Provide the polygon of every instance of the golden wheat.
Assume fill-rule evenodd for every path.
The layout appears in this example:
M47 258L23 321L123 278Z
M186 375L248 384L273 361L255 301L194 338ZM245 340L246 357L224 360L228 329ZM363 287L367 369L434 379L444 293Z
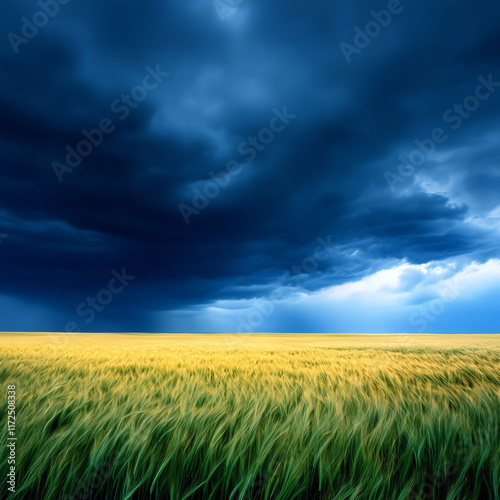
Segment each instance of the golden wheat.
M242 336L206 335L57 335L1 334L0 378L2 393L0 417L2 447L7 441L7 385L16 385L17 499L279 499L455 499L500 500L500 336L427 336L256 335ZM7 462L2 457L0 472L6 478ZM5 484L1 485L0 498L8 492Z

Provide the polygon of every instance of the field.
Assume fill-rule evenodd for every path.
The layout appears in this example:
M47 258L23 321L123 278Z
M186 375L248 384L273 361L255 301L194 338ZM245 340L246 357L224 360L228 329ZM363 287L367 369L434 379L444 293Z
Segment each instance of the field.
M500 336L312 335L100 335L0 334L0 441L2 446L0 476L7 477L7 386L16 386L16 493L8 495L5 479L0 486L0 498L25 499L232 499L312 499L325 500L358 499L491 499L500 500Z

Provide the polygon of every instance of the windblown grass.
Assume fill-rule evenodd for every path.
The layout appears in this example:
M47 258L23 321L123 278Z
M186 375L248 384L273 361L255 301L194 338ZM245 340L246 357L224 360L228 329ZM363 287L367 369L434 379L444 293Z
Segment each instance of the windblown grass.
M17 385L17 490L14 499L267 499L287 500L298 499L455 499L500 500L500 336L253 336L245 338L221 336L87 335L63 336L0 334L1 440L4 450L7 436L7 384ZM0 474L5 479L8 465L2 451ZM0 498L6 498L7 486L3 480Z

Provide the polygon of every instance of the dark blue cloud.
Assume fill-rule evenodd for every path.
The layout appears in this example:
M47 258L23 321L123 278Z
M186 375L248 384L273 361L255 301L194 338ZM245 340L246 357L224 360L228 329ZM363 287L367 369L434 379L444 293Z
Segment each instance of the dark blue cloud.
M340 44L356 44L355 35L393 2L356 1L342 6L326 2L244 1L223 21L211 2L97 1L57 3L8 0L0 22L4 42L0 46L0 233L10 235L0 244L0 293L5 329L62 330L70 320L85 330L235 330L240 316L251 301L266 301L277 290L284 290L273 314L258 328L282 331L289 329L338 331L351 321L336 305L330 316L309 300L294 310L297 293L314 299L320 291L360 280L405 263L417 265L452 260L483 265L498 256L499 121L500 89L493 85L474 111L461 115L453 106L467 104L482 80L500 82L498 25L500 6L491 0L442 2L435 4L401 1L399 11L362 50L358 46L348 64ZM124 268L137 278L89 323L76 312L79 305L107 287L111 271ZM105 121L113 128L76 167L54 173L54 162L65 163L69 148L76 151L88 132ZM399 156L408 159L439 127L447 137L402 177ZM386 306L386 314L397 319L380 324L394 331L408 330L406 305ZM331 242L329 259L310 264L319 237ZM169 74L149 90L145 78L153 69ZM15 319L28 310L35 311L39 327ZM301 277L294 286L282 281L285 272ZM418 280L411 284L415 303L419 301ZM493 312L483 330L496 328ZM390 189L387 171L400 178ZM317 307L323 311L319 323L313 319ZM287 112L295 118L271 121ZM191 214L187 225L179 206Z

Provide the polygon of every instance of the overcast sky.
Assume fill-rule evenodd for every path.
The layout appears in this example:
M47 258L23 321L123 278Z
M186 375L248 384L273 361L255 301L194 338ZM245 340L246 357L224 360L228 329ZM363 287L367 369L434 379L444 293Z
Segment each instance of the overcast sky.
M500 30L500 4L493 0L307 2L295 0L124 0L48 1L4 0L1 14L0 75L0 330L192 332L498 332L500 288Z

